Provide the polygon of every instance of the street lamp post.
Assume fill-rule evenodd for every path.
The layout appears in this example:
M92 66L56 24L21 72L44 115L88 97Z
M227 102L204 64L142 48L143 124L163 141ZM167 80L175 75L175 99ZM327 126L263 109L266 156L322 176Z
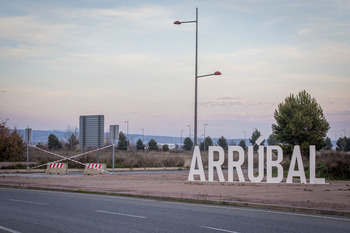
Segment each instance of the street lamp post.
M142 143L144 143L144 129L141 129L142 133Z
M189 138L191 138L191 124L187 125L188 128L189 126Z
M125 122L127 126L127 149L128 151L129 143L129 120L126 120Z
M204 124L204 136L203 141L204 149L203 147L205 153L205 138L206 136L205 131L205 127L209 125L205 123Z
M198 76L198 8L196 8L196 20L192 21L175 21L174 24L179 25L185 23L195 23L196 25L196 36L195 55L195 103L194 122L194 146L197 146L197 103L198 97L197 93L198 85L197 87L198 78L210 76L215 75L220 75L222 74L218 71L212 74Z
M181 130L181 136L180 147L182 148L183 141L182 140L182 134L184 131L185 130Z

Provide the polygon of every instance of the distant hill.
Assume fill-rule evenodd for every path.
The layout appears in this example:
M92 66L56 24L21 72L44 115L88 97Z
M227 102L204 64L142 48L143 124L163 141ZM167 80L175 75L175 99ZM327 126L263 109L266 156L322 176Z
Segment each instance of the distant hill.
M162 144L175 144L180 145L181 143L181 137L160 136L144 135L144 140L142 135L140 134L129 134L129 138L131 145L135 145L138 139L139 139L143 140L144 144L148 143L151 139L154 139L157 143ZM60 130L32 130L32 136L33 144L36 144L40 142L40 143L45 144L47 143L48 137L51 134L55 134L59 139L64 141L66 140L64 136L65 132L66 131ZM228 145L232 145L233 142L236 145L240 144L238 143L243 139L228 139ZM20 135L24 135L25 130L21 129L19 129ZM332 141L333 147L334 150L336 147L336 141ZM245 140L247 146L251 145L248 139L245 139ZM212 138L214 144L217 142L218 138ZM199 138L198 143L202 142L204 138ZM109 133L105 133L105 137L106 137L110 134ZM185 138L186 137L182 137L182 143Z
M64 136L65 132L66 131L56 130L32 130L32 137L33 143L37 143L39 142L43 143L47 143L48 137L51 134L55 134L59 139L60 140L65 140ZM24 129L19 129L20 134L24 137L25 131Z
M136 144L137 140L139 139L143 140L145 144L149 142L152 138L153 139L158 143L163 144L181 144L181 137L160 136L150 135L133 134L129 134L129 139L131 143L132 144ZM34 144L39 143L46 144L48 139L49 134L54 134L59 138L57 139L61 140L65 141L66 140L64 136L65 135L65 131L61 130L32 130L32 139ZM228 142L230 144L234 142L237 146L242 139L229 139ZM24 135L25 131L24 129L20 129L18 130L22 136ZM212 139L215 144L218 139L219 138L217 138L212 138ZM246 145L250 145L249 141L250 140L246 139ZM200 138L197 140L200 142L204 139ZM109 133L105 133L106 138L107 137ZM186 136L182 137L182 143L185 138L184 137Z

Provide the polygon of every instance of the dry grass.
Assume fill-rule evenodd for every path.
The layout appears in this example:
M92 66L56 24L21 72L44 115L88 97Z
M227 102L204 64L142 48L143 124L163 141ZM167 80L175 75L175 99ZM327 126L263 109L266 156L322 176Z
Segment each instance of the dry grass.
M317 166L316 170L319 176L322 177L330 179L350 179L350 152L328 151L322 151L317 154Z
M171 150L167 152L159 151L139 151L135 150L127 151L119 151L115 150L115 167L120 168L156 167L182 167L186 164L189 169L190 162L192 158L192 151L176 150ZM86 155L75 158L74 159L80 162L91 163L97 162L97 156L99 156L99 163L107 163L107 167L112 167L112 148L108 148L103 150ZM31 162L35 162L42 164L60 159L59 157L31 148L29 155L29 159ZM65 157L69 157L80 154L80 150L73 151L61 150L56 151L50 151ZM204 168L208 166L208 152L201 151L201 154ZM225 161L222 167L227 170L228 158L227 151L225 153ZM248 168L248 156L245 152L245 159L242 168ZM254 155L254 167L258 167L258 157L256 152ZM83 167L78 164L73 162L69 162L69 167L73 168L76 167ZM234 151L234 161L238 160L238 153ZM218 154L214 152L214 160L218 160ZM25 156L21 160L26 161ZM90 150L86 149L85 152Z
M115 167L124 168L151 167L182 167L186 159L190 159L192 156L192 152L176 150L171 151L167 152L159 151L138 151L134 150L130 151L119 151L115 150ZM97 163L97 155L99 158L99 163L106 163L108 167L112 167L112 148L108 148L97 152L91 153L83 156L85 157L80 156L73 159L80 162L91 163ZM40 151L36 149L30 149L29 158L30 162L36 162L42 164L60 159L59 157ZM80 150L74 151L58 150L60 151L50 151L65 157L69 157L80 154L82 152ZM69 162L69 167L81 167L81 165L73 162Z

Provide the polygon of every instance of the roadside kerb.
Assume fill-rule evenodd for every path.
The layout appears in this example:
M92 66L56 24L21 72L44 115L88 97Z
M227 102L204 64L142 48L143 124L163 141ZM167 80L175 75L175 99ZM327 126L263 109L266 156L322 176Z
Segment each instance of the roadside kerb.
M58 163L62 161L67 160L77 163L81 165L86 166L86 164L78 161L72 159L81 156L101 150L111 147L113 145L110 145L100 148L86 152L76 155L69 157L65 157L61 155L39 148L35 146L29 145L29 147L34 148L49 154L62 158L62 159L54 161L54 163ZM48 163L30 168L30 170L44 166L48 166L53 162L48 162ZM92 168L109 174L113 174L105 170L99 169L97 168Z

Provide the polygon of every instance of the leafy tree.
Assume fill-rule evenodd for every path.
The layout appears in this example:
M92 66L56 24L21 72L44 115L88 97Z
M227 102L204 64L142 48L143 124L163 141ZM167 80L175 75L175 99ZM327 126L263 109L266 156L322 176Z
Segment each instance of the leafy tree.
M344 137L340 138L339 138L336 143L337 147L336 148L337 151L346 151L344 152L350 151L350 138Z
M39 142L36 146L37 148L44 149L44 145Z
M243 148L243 150L247 150L247 148L245 140L242 139L239 143L239 146Z
M326 137L324 141L325 146L321 149L328 150L332 150L333 146L333 145L330 138L328 137Z
M284 100L284 102L280 103L275 111L274 116L276 123L272 125L273 133L277 141L292 148L295 145L300 145L302 151L304 155L307 155L309 150L309 145L315 145L317 149L321 149L324 145L324 138L329 129L329 125L323 113L322 107L317 103L316 99L311 97L304 89L295 96L292 94Z
M78 133L78 128L75 128L74 130L69 126L68 125L65 133L64 136L67 141L66 145L67 149L71 150L77 148L75 147L79 144Z
M222 136L218 139L217 144L223 148L225 150L229 149L228 148L228 144L227 141L225 137Z
M164 152L169 151L169 147L168 144L164 144L162 147L162 149Z
M259 146L260 145L264 145L265 141L264 139L259 145L255 145L253 144L255 144L256 140L261 136L260 130L259 132L256 128L252 134L251 138L249 138L249 142L253 145L255 146L254 147L254 151L257 151Z
M267 140L267 144L271 146L273 145L277 145L278 143L278 142L272 133L268 138Z
M208 150L209 145L210 146L213 146L213 142L211 138L211 136L210 138L209 136L205 138L203 142L200 143L200 150Z
M141 139L138 139L137 143L136 144L136 149L139 150L144 150L145 149L145 145L143 143Z
M191 150L193 146L193 142L190 137L186 137L184 140L183 145L183 149L186 150Z
M50 134L48 138L48 148L51 149L60 149L62 148L62 144L59 140L55 134Z
M15 128L11 133L11 130L6 126L6 122L2 122L1 124L0 122L0 161L9 161L11 162L20 161L21 155L25 152L25 148L26 148L22 138L19 134L17 130Z
M127 147L128 143L126 137L122 131L120 131L119 134L119 138L117 148L119 150L127 150Z
M148 143L148 149L151 150L158 150L158 146L156 141L153 139L151 139Z

